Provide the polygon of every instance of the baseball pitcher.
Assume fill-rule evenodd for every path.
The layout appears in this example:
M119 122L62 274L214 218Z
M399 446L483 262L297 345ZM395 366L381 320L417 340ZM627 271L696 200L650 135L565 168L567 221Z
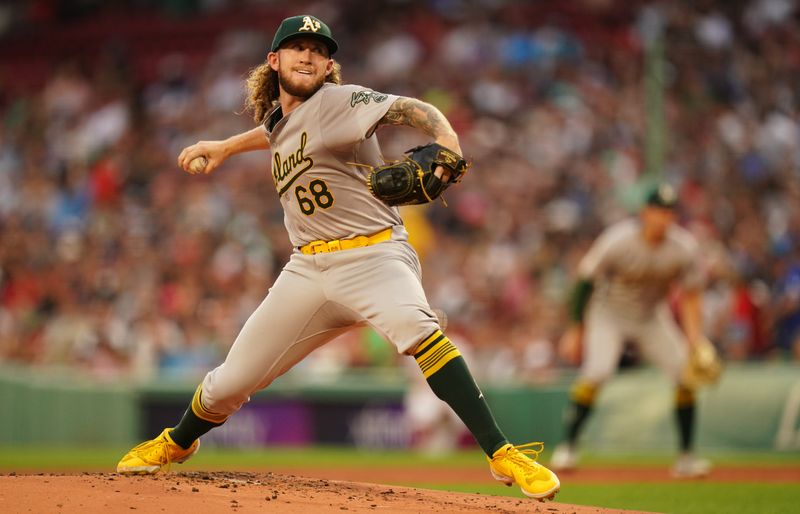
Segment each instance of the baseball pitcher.
M513 446L502 433L457 348L444 335L422 289L420 263L395 206L428 202L437 198L467 170L455 132L439 110L417 99L380 93L357 85L341 85L339 65L330 57L339 48L327 25L312 15L285 18L277 30L265 63L253 69L247 80L248 104L259 126L223 141L202 141L182 150L177 164L189 173L212 173L227 157L247 151L270 149L271 177L285 214L285 225L294 251L264 300L243 326L223 363L204 377L179 424L131 450L118 464L118 474L153 474L172 462L183 462L197 452L200 436L225 422L257 391L267 386L318 347L355 326L370 324L400 352L414 357L432 390L458 414L487 455L492 476L507 484L517 483L525 495L542 500L552 498L561 486L555 474L535 461L541 443ZM374 132L384 125L405 125L426 133L434 143L410 150L402 161L385 164ZM205 167L193 164L202 157Z

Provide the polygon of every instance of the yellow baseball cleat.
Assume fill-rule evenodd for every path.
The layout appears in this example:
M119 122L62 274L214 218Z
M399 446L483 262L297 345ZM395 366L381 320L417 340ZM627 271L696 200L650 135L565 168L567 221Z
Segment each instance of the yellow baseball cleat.
M199 449L199 439L195 440L188 449L184 449L172 440L169 433L170 429L168 428L163 430L159 436L151 440L143 442L129 451L118 464L116 470L120 474L153 474L170 465L172 462L181 463L189 459Z
M553 498L560 488L560 482L556 474L539 464L535 460L543 449L543 443L537 442L516 446L507 444L496 451L491 459L487 457L493 477L509 486L516 482L526 496L542 501Z

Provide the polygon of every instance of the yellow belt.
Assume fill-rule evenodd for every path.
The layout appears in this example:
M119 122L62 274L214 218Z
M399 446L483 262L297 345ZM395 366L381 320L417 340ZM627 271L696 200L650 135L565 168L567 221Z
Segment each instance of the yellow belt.
M369 236L360 236L350 239L344 239L328 241L313 241L299 248L303 254L310 255L321 253L328 253L373 245L391 239L392 231L391 227Z

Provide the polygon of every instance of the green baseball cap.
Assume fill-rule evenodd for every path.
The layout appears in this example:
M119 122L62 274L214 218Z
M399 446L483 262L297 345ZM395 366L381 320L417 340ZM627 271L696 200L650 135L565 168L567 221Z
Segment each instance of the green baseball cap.
M274 37L271 48L271 52L277 51L281 44L293 37L301 36L314 37L323 41L329 49L329 54L332 55L338 50L338 44L332 37L330 28L323 22L314 16L308 15L299 15L284 19L277 30Z
M676 207L678 202L678 197L676 191L671 185L664 183L657 186L650 191L645 200L645 205L663 208L672 209Z

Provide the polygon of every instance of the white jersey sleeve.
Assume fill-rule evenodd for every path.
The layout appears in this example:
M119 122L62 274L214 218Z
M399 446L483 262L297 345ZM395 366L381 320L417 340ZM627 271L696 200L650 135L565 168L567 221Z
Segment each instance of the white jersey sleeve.
M677 246L683 248L685 257L684 264L684 269L680 281L680 285L684 290L698 289L704 287L706 278L703 266L701 265L703 261L698 240L687 230L678 226L673 226L670 230L669 237L674 240Z
M635 225L629 221L625 221L611 226L606 229L597 237L587 253L580 262L578 268L578 276L583 279L594 280L606 273L610 266L615 263L613 256L614 252L620 249L619 245L623 241L635 230Z

